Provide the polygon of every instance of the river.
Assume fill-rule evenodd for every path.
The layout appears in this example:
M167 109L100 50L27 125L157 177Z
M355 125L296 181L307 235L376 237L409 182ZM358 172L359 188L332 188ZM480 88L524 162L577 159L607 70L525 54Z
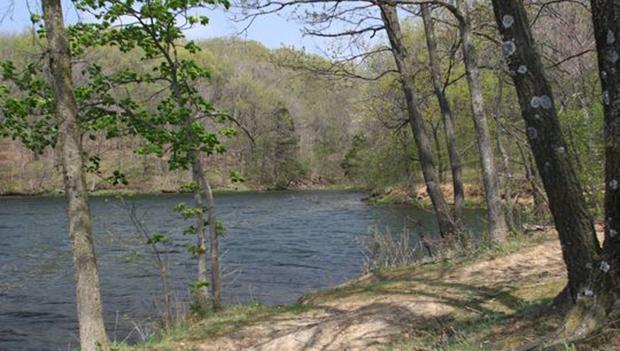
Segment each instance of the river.
M227 229L221 241L223 280L223 299L226 304L257 302L268 304L292 303L305 293L339 284L360 274L365 264L358 241L374 226L396 232L406 226L414 233L424 228L431 232L436 231L433 217L429 212L394 206L369 206L362 201L364 193L343 191L285 191L281 192L257 192L223 193L216 195L219 218ZM68 238L64 199L51 197L0 198L0 350L66 350L76 347L78 339L70 242ZM148 331L149 319L157 316L160 288L157 271L144 240L138 238L123 206L114 197L94 197L91 202L106 323L111 339L135 341ZM194 241L193 237L182 234L183 228L190 224L172 210L178 202L193 203L190 195L155 195L130 197L150 229L170 236L173 242L168 246L175 297L180 303L186 303L189 295L188 283L195 278L196 262L186 250ZM470 222L477 223L475 212L469 212Z

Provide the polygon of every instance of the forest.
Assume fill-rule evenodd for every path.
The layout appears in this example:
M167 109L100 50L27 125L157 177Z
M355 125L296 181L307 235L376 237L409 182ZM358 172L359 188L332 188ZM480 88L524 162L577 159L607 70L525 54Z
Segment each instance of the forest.
M0 196L0 216L19 201L33 201L35 213L47 198L62 198L66 227L61 231L72 260L77 343L82 351L126 349L455 350L619 350L618 323L620 240L620 53L620 3L615 0L330 0L250 1L206 0L43 0L30 10L31 27L18 34L0 35ZM351 194L363 194L362 208L402 211L402 222L413 223L410 228L372 229L355 235L356 259L366 263L344 279L307 289L296 304L273 307L230 304L226 293L234 290L226 256L237 247L229 242L246 218L228 219L241 204L229 205L230 193L283 196L282 212L294 211L293 199L313 195L306 215L294 215L308 227L322 192L344 199ZM140 255L148 255L155 284L158 315L150 337L168 341L158 344L112 341L105 294L107 281L100 268L109 255L98 256L103 233L97 221L109 215L92 202L100 198L121 203L130 231L138 236ZM210 13L221 10L251 32L253 20L281 16L299 25L304 35L328 42L322 54L294 47L269 48L260 42L234 37L189 39L187 31L209 25ZM145 201L158 211L166 196L186 196L168 210L182 225L156 229L160 222L140 215L134 201ZM291 243L278 241L276 232L295 232L274 211L272 256ZM183 256L192 279L180 278L171 257L183 245ZM344 202L317 208L333 214L330 220L350 216L336 211L351 204ZM75 23L65 23L63 13L69 5L85 16ZM10 267L19 259L0 250L0 264ZM434 300L432 318L422 319L426 306L422 296ZM190 296L179 300L176 279L182 279ZM181 326L201 336L170 337ZM18 347L0 332L0 350ZM300 346L290 341L304 331L308 342ZM16 232L0 229L0 246ZM276 325L271 334L256 328L261 322ZM321 235L336 236L344 226L335 225ZM406 313L386 302L410 303ZM296 327L277 324L285 314ZM238 257L254 257L251 248ZM397 322L385 316L403 314ZM296 270L294 258L287 269Z

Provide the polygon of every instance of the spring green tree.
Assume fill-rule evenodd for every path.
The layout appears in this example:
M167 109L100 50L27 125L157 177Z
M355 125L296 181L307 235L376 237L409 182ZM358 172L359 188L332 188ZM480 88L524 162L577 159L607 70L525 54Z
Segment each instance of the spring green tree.
M228 7L228 1L180 0L140 1L128 0L109 0L105 1L81 0L75 2L77 8L93 15L99 22L76 27L83 35L85 46L114 46L124 53L139 55L142 62L149 62L149 70L127 69L115 74L129 78L138 88L142 86L156 84L164 87L156 96L156 103L136 100L129 94L115 101L115 108L121 109L120 118L135 134L144 138L146 145L138 151L163 156L166 152L170 154L169 164L171 169L191 169L193 182L187 185L194 193L195 207L179 209L184 217L195 217L196 223L191 228L196 234L197 244L189 249L198 259L197 281L193 284L197 305L206 305L209 299L216 310L221 304L221 280L219 270L218 230L213 193L204 169L204 159L209 155L225 152L219 136L232 136L236 131L230 127L214 131L208 128L207 121L214 120L223 122L225 117L215 111L212 105L198 89L200 83L209 77L209 71L194 60L193 56L201 50L197 43L185 39L184 31L198 25L207 25L210 19L202 13L212 4ZM207 244L205 226L209 226L211 275L210 282L207 276ZM211 285L211 297L208 296L207 285Z

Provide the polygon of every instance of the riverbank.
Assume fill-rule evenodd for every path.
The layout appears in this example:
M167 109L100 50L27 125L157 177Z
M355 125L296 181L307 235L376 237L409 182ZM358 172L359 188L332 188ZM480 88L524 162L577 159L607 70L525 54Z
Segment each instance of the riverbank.
M240 185L220 187L216 187L212 190L216 193L258 192L284 191L316 191L320 190L343 191L365 191L360 187L355 185L343 184L334 184L306 185L297 187L293 187L285 189L275 189L263 186L252 186L241 184ZM159 189L155 190L126 187L128 188L118 187L120 188L103 189L99 189L89 192L89 195L94 197L101 196L109 196L111 197L118 196L153 195L172 194L182 194L182 191L168 190L163 190ZM5 197L55 197L64 196L64 191L59 189L49 190L51 191L29 192L10 192L0 193L0 198Z
M369 204L378 205L402 205L420 208L429 208L432 206L430 198L426 190L426 185L422 183L415 186L411 186L399 185L386 188L380 191L372 191L366 200ZM470 184L464 185L465 195L465 201L464 206L470 208L479 208L484 206L483 190L478 185ZM441 188L445 198L449 204L453 204L453 192L451 184L442 184Z
M432 208L432 204L429 196L426 190L426 185L422 183L414 186L396 185L398 186L389 187L379 191L370 191L369 196L365 199L369 204L376 205L398 205L428 209ZM476 183L466 183L464 186L464 208L484 208L486 205L484 195L484 191L481 185ZM532 207L534 204L534 198L532 192L524 188L522 191L513 193L509 200L514 204L525 207ZM453 189L451 184L443 183L441 189L448 204L453 205L454 201L454 196ZM507 201L504 196L502 200Z
M183 323L163 336L151 339L146 343L126 350L401 350L509 350L553 332L561 322L560 314L549 306L552 299L565 286L565 272L559 243L553 230L547 230L523 239L515 239L500 247L486 249L464 258L445 260L371 273L338 287L306 296L296 305L269 307L258 305L235 306L197 321ZM620 337L610 330L583 344L565 346L562 350L620 350Z

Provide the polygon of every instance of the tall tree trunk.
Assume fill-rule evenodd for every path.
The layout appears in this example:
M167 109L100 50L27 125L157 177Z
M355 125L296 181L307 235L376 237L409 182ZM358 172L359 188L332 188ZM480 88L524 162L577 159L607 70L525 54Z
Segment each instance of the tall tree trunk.
M204 212L201 212L196 215L196 221L195 230L197 242L197 257L198 263L197 276L197 280L201 282L207 282L208 280L206 236L205 229L205 219ZM192 152L192 179L200 187L194 193L194 198L195 206L203 211L206 209L204 197L204 173L198 152ZM207 287L203 286L193 293L195 301L201 308L205 308L209 302L209 292Z
M210 238L210 249L211 271L211 291L213 298L213 309L216 310L221 307L221 279L219 263L219 241L217 227L216 212L215 202L211 186L205 176L204 178L204 190L206 195Z
M219 268L219 240L217 230L217 219L215 209L215 202L211 186L206 176L202 163L202 153L196 158L194 170L196 170L195 174L196 180L200 186L200 198L205 198L206 202L207 220L209 228L210 248L211 276L210 286L211 286L212 303L213 309L219 309L221 306L221 280ZM204 278L199 279L206 279L207 275L206 270L206 257L203 258L205 269L204 273L201 273L200 264L199 265L199 274L203 274ZM206 241L204 237L204 229L201 244L206 250ZM204 216L203 221L204 224Z
M396 8L393 4L380 3L379 6L384 24L391 44L391 51L394 57L400 76L401 83L405 97L409 121L415 139L426 187L435 211L439 227L440 233L444 238L448 238L459 231L456 224L453 220L441 189L437 169L434 163L432 148L422 115L417 105L414 82L413 59L404 45L402 32Z
M607 279L598 279L610 268L598 260L601 250L593 225L592 219L587 211L581 185L570 161L566 144L562 135L555 107L551 88L545 76L544 69L534 42L525 9L521 0L493 0L494 13L498 26L503 37L502 51L508 63L517 91L521 112L527 128L528 139L548 198L550 208L560 239L562 251L568 274L568 294L576 304L569 313L566 325L560 337L570 339L585 335L600 325L601 317L605 314L607 294L598 294L606 289L600 288L607 285Z
M505 219L502 203L491 137L485 109L474 42L471 24L469 4L467 0L457 0L457 5L460 11L459 28L462 44L463 59L465 64L467 81L469 86L471 107L476 131L476 136L482 171L489 226L489 240L497 242L505 242L508 232L508 228Z
M432 136L435 149L439 181L442 185L445 181L445 177L446 169L444 165L444 161L442 152L440 136L440 128L439 124L429 123L432 131Z
M464 200L464 190L462 176L462 170L456 142L456 135L454 127L454 119L450 105L445 93L441 76L440 61L437 51L437 44L434 31L434 26L430 9L428 4L421 5L424 26L426 35L426 40L429 56L429 61L434 92L438 100L447 141L447 146L452 176L454 199L454 220L458 223L462 223Z
M620 263L620 237L618 233L620 229L620 5L617 1L607 0L592 0L592 13L598 56L599 73L603 92L603 101L605 125L605 152L606 156L605 175L606 188L605 197L605 233L604 250L607 257L612 260L611 265L617 277L619 272L618 268Z
M618 234L620 227L620 2L613 0L592 0L591 5L598 59L599 71L603 94L605 136L605 153L606 157L605 170L605 182L606 186L605 197L605 239L603 249L603 257L600 264L601 270L609 270L609 275L597 276L598 295L609 296L611 301L606 301L610 305L619 299L620 291L620 238Z
M103 317L100 289L87 191L84 177L77 104L75 99L72 79L69 44L63 21L61 0L43 0L42 5L49 48L49 62L57 114L60 121L59 137L62 150L63 172L66 195L68 200L68 212L69 232L73 250L73 258L76 282L76 295L81 351L109 350Z

